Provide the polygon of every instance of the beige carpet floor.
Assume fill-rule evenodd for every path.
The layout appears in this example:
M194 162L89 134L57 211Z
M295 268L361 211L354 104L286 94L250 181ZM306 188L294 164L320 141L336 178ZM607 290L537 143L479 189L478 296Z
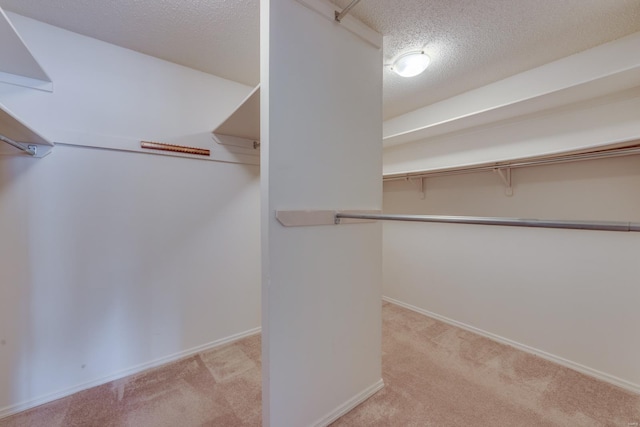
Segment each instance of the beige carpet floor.
M383 374L385 388L332 425L337 426L584 426L634 427L640 422L640 396L479 336L391 304L383 303ZM140 374L97 387L1 420L0 427L147 426L230 426L259 426L261 413L260 392L260 336L256 335L228 345Z

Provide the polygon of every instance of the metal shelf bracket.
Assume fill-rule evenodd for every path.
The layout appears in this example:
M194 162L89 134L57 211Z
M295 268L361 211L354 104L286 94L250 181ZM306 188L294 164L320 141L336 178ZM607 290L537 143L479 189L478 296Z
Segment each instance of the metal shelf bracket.
M511 168L497 168L493 170L498 174L505 186L505 195L509 197L513 196L512 177Z
M426 197L426 184L425 182L426 178L424 177L407 177L407 181L411 182L416 188L420 194L420 199L425 199Z

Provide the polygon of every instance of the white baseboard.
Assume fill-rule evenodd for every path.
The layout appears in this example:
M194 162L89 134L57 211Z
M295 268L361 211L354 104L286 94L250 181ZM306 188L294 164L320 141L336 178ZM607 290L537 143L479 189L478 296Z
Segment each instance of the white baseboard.
M319 420L312 424L313 427L323 427L327 426L350 411L361 403L365 401L384 387L383 379L380 380L356 395L346 402Z
M483 330L420 308L385 296L383 296L383 300L446 323L488 338L492 340L538 356L544 359L574 370L640 395L640 385L624 380L614 376L588 367L549 353L511 340Z
M12 415L53 401L93 387L97 386L151 369L159 366L186 358L198 353L210 350L215 348L241 339L261 332L261 327L257 327L246 331L186 350L126 369L113 374L90 381L56 392L41 397L17 404L8 406L0 409L0 419L7 417Z

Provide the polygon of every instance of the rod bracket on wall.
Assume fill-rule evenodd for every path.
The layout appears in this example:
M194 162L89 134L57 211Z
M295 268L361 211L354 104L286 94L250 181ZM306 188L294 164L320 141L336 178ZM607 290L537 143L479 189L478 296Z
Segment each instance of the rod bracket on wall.
M345 7L341 12L335 11L335 21L340 22L349 12L360 0L352 0L350 4Z
M0 134L0 141L4 142L20 150L29 155L34 157L38 157L38 146L30 144L26 144L19 142L13 140Z
M424 177L407 177L407 181L411 182L417 189L420 194L420 199L425 199L426 195L426 184L425 182L426 178Z
M505 195L509 197L513 196L512 177L511 168L507 167L508 168L499 168L493 169L499 176L503 182L505 186Z

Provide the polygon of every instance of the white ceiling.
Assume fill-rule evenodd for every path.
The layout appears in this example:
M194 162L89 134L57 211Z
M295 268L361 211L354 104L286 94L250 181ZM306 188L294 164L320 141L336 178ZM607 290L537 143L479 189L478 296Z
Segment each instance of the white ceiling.
M259 77L259 0L0 0L0 6L4 9L85 35L252 86L258 85Z
M387 68L384 73L384 117L390 118L433 103L640 30L640 0L633 0L363 0L350 12L384 35L384 63L391 63L394 57L407 50L424 49L432 58L432 66L418 78L406 79L396 76ZM84 0L0 0L0 5L5 9L83 34L249 85L257 85L259 78L259 0L112 0L106 1ZM341 9L351 0L334 0Z

